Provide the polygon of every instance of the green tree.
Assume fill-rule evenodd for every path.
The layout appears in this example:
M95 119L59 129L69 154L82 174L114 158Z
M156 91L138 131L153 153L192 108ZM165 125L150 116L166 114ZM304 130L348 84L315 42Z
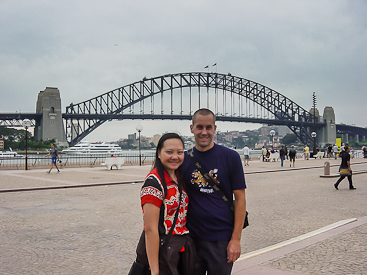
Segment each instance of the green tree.
M232 144L238 148L243 148L245 145L245 143L241 137L237 137L239 138L233 138L232 143Z
M132 144L134 144L134 140L131 139L127 139L123 141L118 143L122 149L131 149L136 147Z
M8 149L11 148L14 150L25 150L25 129L20 129L20 130L12 128L8 128L4 126L0 126L0 134L4 139L4 146L6 150L10 150ZM55 143L55 139L44 141L37 141L34 136L32 136L30 132L27 132L27 146L28 150L33 150L40 149L40 150L49 148L51 143Z
M288 134L284 136L281 142L286 145L289 145L293 143L296 143L298 139L296 135L294 134Z

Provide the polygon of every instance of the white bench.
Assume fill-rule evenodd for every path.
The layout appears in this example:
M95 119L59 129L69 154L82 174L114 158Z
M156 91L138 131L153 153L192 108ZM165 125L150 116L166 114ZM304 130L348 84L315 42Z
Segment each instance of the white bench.
M322 151L318 152L316 155L312 156L316 159L319 158L322 159L324 156L325 152L320 152Z
M105 161L104 165L106 166L108 170L112 170L112 167L115 166L117 170L118 169L125 163L125 158L123 157L108 157L110 158L106 158Z
M268 159L267 157L266 160L269 160L270 162L274 161L278 161L279 157L279 153L277 152L273 153L271 153Z

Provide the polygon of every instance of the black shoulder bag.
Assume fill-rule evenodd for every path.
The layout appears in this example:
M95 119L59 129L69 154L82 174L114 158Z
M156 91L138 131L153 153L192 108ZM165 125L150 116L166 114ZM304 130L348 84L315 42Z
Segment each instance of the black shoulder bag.
M221 197L226 204L231 210L234 214L234 210L233 199L229 200L220 188L218 184L217 180L212 178L207 171L199 162L195 156L194 155L192 147L189 151L188 149L188 154L191 159L195 165L201 173L206 181L210 187L212 187L216 194ZM246 213L243 228L245 228L249 225L248 218L248 213L246 210Z

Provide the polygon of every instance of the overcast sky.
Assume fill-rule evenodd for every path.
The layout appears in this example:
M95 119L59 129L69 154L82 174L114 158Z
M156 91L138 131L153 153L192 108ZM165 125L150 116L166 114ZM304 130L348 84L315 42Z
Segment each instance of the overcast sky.
M333 106L337 122L367 127L367 72L367 1L363 0L258 0L254 1L240 0L132 1L119 0L113 1L92 1L0 0L0 112L34 112L38 93L48 87L58 87L61 94L63 113L70 102L77 103L142 79L171 73L208 71L203 67L217 63L217 68L209 68L220 73L228 73L260 83L286 96L308 110L312 107L312 93L316 91L318 108L321 114L325 106ZM139 123L144 126L143 134L147 136L168 131L178 131L182 134L189 135L189 121L122 121L105 123L85 139L92 141L103 140L115 140L135 132L135 126ZM220 131L252 129L260 126L251 124L224 123L219 125Z

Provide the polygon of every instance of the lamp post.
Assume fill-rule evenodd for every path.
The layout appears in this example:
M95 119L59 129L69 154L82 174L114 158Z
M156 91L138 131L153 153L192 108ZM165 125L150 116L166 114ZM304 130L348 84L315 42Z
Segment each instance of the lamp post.
M317 133L316 132L312 132L311 135L311 136L313 139L313 153L315 156L316 152L316 139Z
M140 134L143 129L143 126L139 123L136 127L137 132L138 130L139 136L139 163L140 167L142 162L141 161L141 136Z
M29 119L25 119L22 121L22 125L25 129L25 141L26 149L25 166L25 170L29 170L28 169L27 161L28 157L27 151L28 147L27 149L28 137L27 139L28 135L28 127L32 126L31 125L31 121Z
M274 140L275 130L271 130L270 133L270 134L272 137L272 147L274 147Z
M313 152L315 155L316 151L316 135L317 137L316 130L316 95L314 91L313 94L313 133L312 131L311 136L313 139Z

